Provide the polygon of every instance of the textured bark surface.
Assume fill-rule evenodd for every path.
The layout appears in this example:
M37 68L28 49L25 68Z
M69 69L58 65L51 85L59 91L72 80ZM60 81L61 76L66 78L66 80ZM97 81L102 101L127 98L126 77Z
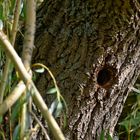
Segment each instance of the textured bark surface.
M67 103L69 111L67 115L68 122L68 126L64 133L68 140L91 140L98 139L102 130L111 134L113 134L115 126L121 113L125 101L130 90L137 78L140 72L140 3L136 0L107 0L97 1L89 0L85 1L77 0L46 0L38 10L37 23L37 28L34 54L33 55L33 62L41 62L50 68L56 78L62 94L64 97ZM37 85L47 103L51 99L45 94L47 89L53 85L50 77L45 75L40 75L37 80Z

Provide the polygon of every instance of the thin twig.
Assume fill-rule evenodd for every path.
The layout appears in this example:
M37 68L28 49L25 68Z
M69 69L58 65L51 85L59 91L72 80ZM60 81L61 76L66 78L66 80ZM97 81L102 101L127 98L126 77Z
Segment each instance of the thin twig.
M46 140L50 140L50 139L44 127L40 121L35 114L31 111L30 114L31 112L31 114L34 118L41 128L43 132L45 135Z
M133 87L131 87L130 90L132 90L137 93L140 93L140 90Z

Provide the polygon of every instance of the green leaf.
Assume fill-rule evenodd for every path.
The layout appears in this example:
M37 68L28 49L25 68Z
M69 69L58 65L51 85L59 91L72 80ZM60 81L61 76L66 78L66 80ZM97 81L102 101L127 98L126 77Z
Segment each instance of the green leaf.
M0 6L0 19L3 19L3 7L1 3Z
M57 92L56 88L55 87L50 89L47 91L47 94L53 94Z
M139 126L140 122L140 112L137 112L135 117L131 118L131 125L135 127L138 126Z
M60 116L61 113L63 108L63 104L60 102L58 102L57 107L55 112L55 116L56 118Z
M15 129L13 135L13 140L19 140L19 135L20 129L20 125L18 124Z
M38 68L40 69L35 69L35 72L40 73L42 73L46 70L43 68Z
M100 136L100 140L104 140L104 131L103 129Z
M58 118L61 112L62 112L63 106L62 102L59 102L56 98L52 103L50 109L49 107L49 112L54 115L55 119L57 116Z
M16 122L15 121L15 118L18 118L20 112L20 108L21 108L19 103L17 103L14 107L12 111L11 118L10 118L12 123Z
M26 5L25 7L26 4L24 0L21 5L21 16L24 20L25 19L26 13Z
M13 14L15 7L15 3L16 5L15 1L16 2L15 0L11 0L10 7L10 14Z
M119 124L119 125L124 126L127 132L129 131L130 121L131 120L125 120L120 123Z
M56 98L52 103L49 109L49 111L52 115L54 113L57 107L58 101Z
M2 115L1 117L0 115L0 125L2 123L3 119Z
M21 108L23 104L27 101L27 97L28 97L27 95L26 99L15 102L17 103L13 106L12 111L11 118L10 118L12 123L14 123L16 121L16 117L17 119L20 114Z
M4 132L2 131L0 131L0 135L3 139L4 140L5 140Z
M109 133L107 135L107 140L113 140Z
M35 81L37 80L37 76L35 72L33 72L32 80Z
M0 20L0 30L4 29L3 28L3 22L4 21Z

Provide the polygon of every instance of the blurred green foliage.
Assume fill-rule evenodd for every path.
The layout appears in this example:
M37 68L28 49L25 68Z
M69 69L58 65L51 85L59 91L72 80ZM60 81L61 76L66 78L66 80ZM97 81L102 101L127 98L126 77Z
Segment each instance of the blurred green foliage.
M135 91L130 92L128 97L125 103L123 111L120 118L117 126L116 129L118 131L119 135L119 139L122 140L140 140L140 92L139 94L140 90L140 83L139 85L140 81L138 77L138 80L137 80L135 85L136 89Z

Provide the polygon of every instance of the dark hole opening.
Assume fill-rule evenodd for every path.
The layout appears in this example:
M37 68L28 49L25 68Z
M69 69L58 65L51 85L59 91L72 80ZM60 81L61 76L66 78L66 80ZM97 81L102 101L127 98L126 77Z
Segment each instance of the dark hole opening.
M103 69L99 71L97 79L98 84L101 86L103 86L111 80L111 75L112 77L111 71L106 68L103 68Z

